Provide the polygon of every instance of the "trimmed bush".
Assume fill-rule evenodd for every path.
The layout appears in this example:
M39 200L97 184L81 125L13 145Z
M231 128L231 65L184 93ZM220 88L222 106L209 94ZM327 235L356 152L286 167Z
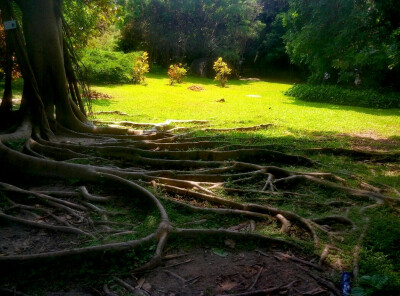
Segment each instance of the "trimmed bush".
M384 94L374 90L368 89L353 89L330 85L316 85L300 84L294 86L287 91L285 95L291 96L304 101L315 102L328 103L332 104L363 107L387 109L392 108L400 108L400 94L396 93L388 93Z
M89 82L107 84L124 83L128 83L132 81L132 69L134 61L141 55L141 52L137 52L127 53L101 50L97 49L87 49L83 52L82 61L87 71L86 72Z

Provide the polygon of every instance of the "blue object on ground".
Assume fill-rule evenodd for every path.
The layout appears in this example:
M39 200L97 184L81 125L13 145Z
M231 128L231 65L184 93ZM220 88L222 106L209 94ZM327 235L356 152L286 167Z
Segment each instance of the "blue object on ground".
M348 272L343 272L341 276L341 283L340 287L341 295L344 296L349 296L351 291L350 280L350 273Z

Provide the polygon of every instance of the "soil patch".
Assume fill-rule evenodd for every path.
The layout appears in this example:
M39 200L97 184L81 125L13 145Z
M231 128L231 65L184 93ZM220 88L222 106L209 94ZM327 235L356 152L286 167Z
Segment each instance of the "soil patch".
M113 97L111 96L110 95L95 91L91 91L90 94L91 99L97 100L100 99L110 99Z
M284 286L293 283L292 287L278 290L267 295L302 295L312 291L320 291L319 295L329 295L328 290L310 276L310 268L282 258L280 252L262 252L263 256L256 251L224 252L210 248L208 249L197 249L184 256L165 262L164 266L157 268L144 276L150 290L151 295L201 295L236 294Z
M194 91L202 91L206 90L203 86L199 85L193 85L187 88L188 89Z
M387 138L375 133L371 131L367 131L362 133L348 134L344 134L340 136L349 137L351 142L351 148L354 149L366 151L373 151L388 152L394 150L398 150L400 146L400 137L395 137Z
M43 295L52 296L83 296L106 295L105 289L112 293L107 295L150 295L154 296L203 295L316 295L324 296L334 295L337 291L332 282L327 279L330 275L328 270L322 272L315 270L311 267L285 258L286 254L276 251L229 251L210 248L196 248L188 252L178 251L167 255L161 266L146 273L116 278L106 286L98 287L84 287L78 286L62 291L48 291ZM122 281L137 293L130 294L118 281ZM15 295L10 293L0 289L3 295ZM272 292L262 292L268 290Z

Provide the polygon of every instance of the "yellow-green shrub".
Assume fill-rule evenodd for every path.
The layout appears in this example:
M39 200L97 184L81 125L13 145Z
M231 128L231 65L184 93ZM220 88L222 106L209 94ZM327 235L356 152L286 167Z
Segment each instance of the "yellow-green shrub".
M143 52L142 56L138 57L136 60L133 70L133 74L132 74L134 82L139 84L143 82L144 84L145 80L145 76L144 75L149 72L148 55L148 53L147 52Z
M227 63L223 62L222 58L221 57L214 63L213 68L216 72L216 75L214 79L220 81L222 87L225 87L225 85L228 79L228 77L231 73L231 69L228 67Z

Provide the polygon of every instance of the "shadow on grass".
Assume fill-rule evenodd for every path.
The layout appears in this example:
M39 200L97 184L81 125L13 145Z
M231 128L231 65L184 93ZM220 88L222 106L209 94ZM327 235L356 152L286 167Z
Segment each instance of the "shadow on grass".
M315 148L342 148L357 149L371 151L377 150L385 152L390 152L399 151L400 147L400 136L392 136L387 138L377 137L373 134L347 134L334 132L314 131L310 131L287 128L289 135L277 136L269 136L270 131L256 132L236 132L216 133L210 135L219 141L225 141L243 145L253 145L268 146L274 149L294 154L296 150L301 151L302 149ZM199 131L197 135L204 135L204 132ZM211 133L206 133L208 137Z
M310 108L320 108L325 109L336 110L353 111L366 114L378 116L400 116L400 109L377 109L361 107L341 105L331 104L327 103L311 102L303 101L294 97L288 97L292 99L290 103L284 103L287 104L292 104L298 106Z
M93 106L102 107L108 107L116 103L112 100L114 99L99 99L97 100L92 100L92 104Z

